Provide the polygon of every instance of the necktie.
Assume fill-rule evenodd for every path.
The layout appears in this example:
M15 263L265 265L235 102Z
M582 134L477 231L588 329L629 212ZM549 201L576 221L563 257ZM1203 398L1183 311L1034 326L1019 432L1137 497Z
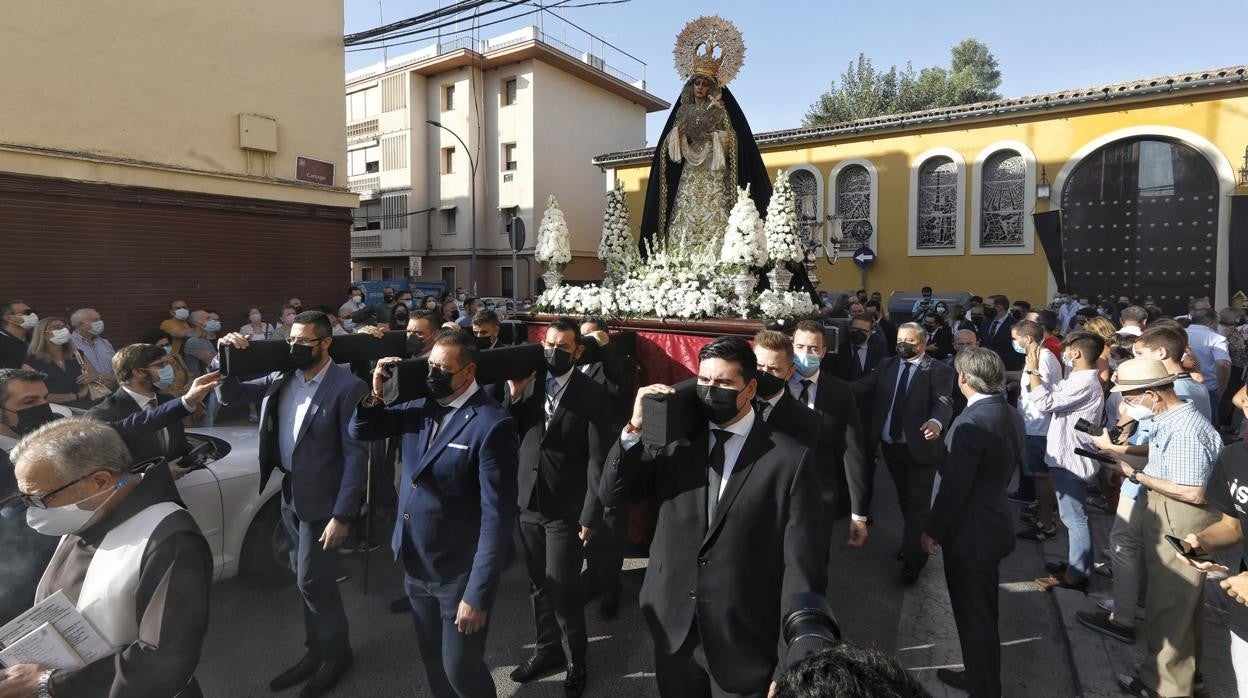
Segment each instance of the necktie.
M761 418L765 418L765 414L769 403L765 400L761 398L754 398L754 405L755 413Z
M546 379L545 421L548 425L553 416L560 391L560 387L557 380L552 375Z
M708 461L709 468L708 475L708 487L707 498L708 506L707 517L708 523L713 521L722 485L725 465L725 445L732 432L720 429L713 429L712 433L714 437L714 443Z
M988 334L989 337L994 337L1000 324L1001 320L995 320L990 326Z
M860 376L865 375L865 366L867 354L867 349L865 344L857 349L858 363L858 375Z
M431 424L429 428L430 432L428 445L432 445L440 430L441 422L451 408L443 405L433 400L426 400L426 406Z
M165 457L169 456L169 439L166 427L158 431L157 434L160 447L160 455ZM158 406L158 400L153 397L148 402L144 409L149 412L154 412Z
M903 362L901 376L894 395L891 410L889 436L894 443L900 442L903 434L903 419L902 415L909 377L912 366L909 362Z
M799 380L799 382L802 387L798 397L799 402L806 406L809 406L809 391L813 381L806 379Z

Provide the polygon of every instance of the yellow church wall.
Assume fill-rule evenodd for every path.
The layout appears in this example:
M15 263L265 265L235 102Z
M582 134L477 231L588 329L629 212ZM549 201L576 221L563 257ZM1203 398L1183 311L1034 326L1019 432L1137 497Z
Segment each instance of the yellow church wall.
M973 253L972 172L978 157L994 144L1012 140L1024 144L1036 157L1032 179L1039 180L1041 167L1053 187L1051 200L1038 199L1030 213L1060 207L1059 174L1081 149L1109 134L1126 130L1125 136L1154 132L1193 141L1207 141L1203 150L1224 184L1224 194L1230 194L1248 142L1248 91L1241 88L1233 92L1208 93L1161 101L1142 102L1049 114L1026 114L1018 117L845 137L814 144L800 144L763 150L763 158L774 179L777 170L805 164L817 169L822 180L820 215L829 213L830 174L837 164L853 157L869 160L876 170L878 191L876 262L867 273L865 287L887 293L930 285L939 291L968 291L984 295L995 292L1040 303L1054 291L1042 244L1035 238L1031 253ZM909 253L911 172L918 156L934 148L950 149L962 157L965 183L961 198L962 252L944 256L914 256ZM625 184L634 232L640 222L649 170L649 161L624 165L614 171L614 177ZM855 289L863 286L863 275L850 258L854 249L843 249L840 261L833 266L821 259L818 271L821 289ZM1221 200L1220 268L1226 268L1226 225L1229 218L1229 198ZM1225 273L1220 273L1216 290L1219 299L1225 296Z

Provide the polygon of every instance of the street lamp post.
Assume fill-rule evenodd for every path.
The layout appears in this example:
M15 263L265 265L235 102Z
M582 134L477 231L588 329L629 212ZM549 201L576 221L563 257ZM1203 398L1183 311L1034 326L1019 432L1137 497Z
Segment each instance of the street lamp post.
M470 149L460 136L454 131L435 120L426 120L427 124L444 130L453 135L463 147L470 164L470 205L472 209L471 216L471 241L469 278L472 295L477 296L476 272L477 262L476 256L477 252L477 231L476 216L477 212L476 199L476 164Z

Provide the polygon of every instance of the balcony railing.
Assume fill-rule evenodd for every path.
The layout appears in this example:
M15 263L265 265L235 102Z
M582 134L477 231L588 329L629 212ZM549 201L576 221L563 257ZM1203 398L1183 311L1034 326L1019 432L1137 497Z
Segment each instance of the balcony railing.
M368 177L351 180L348 184L348 189L355 193L374 192L380 188L380 177Z
M379 131L379 121L375 118L347 124L347 136L348 140L357 139L361 139L376 136Z
M381 234L373 234L363 235L353 234L351 240L351 248L352 252L361 251L373 251L380 250L382 246Z

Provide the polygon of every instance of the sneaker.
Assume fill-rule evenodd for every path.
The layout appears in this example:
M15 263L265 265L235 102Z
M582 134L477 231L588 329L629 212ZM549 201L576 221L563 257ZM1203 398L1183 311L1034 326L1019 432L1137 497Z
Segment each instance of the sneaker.
M1134 644L1136 635L1135 628L1121 625L1111 620L1110 613L1098 612L1076 612L1076 618L1080 624L1092 630L1127 644Z
M1114 599L1110 598L1098 602L1098 607L1107 613L1113 613L1115 608ZM1146 609L1142 606L1137 605L1135 610L1134 619L1138 621L1142 621L1146 620Z
M1107 499L1100 495L1088 495L1085 499L1085 506L1089 508L1094 509L1104 514L1112 514L1115 512L1110 508Z
M1057 534L1057 526L1050 526L1048 529L1033 525L1033 526L1023 531L1016 534L1016 537L1020 539L1041 542L1054 538Z
M1032 502L1030 503L1024 504L1021 510L1025 513L1033 514L1034 515L1038 513L1038 502Z
M1038 527L1039 523L1039 520L1037 515L1033 513L1028 513L1024 512L1019 518L1020 522L1026 525L1034 527Z

